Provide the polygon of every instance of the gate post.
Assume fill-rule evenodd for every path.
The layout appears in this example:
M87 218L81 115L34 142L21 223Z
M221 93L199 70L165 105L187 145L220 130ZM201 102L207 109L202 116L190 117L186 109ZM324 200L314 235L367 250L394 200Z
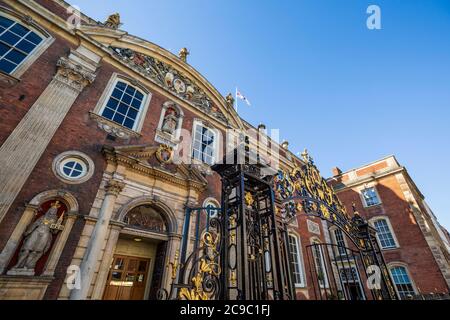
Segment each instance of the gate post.
M244 158L236 148L231 155L224 156L224 164L216 164L211 168L222 177L222 237L224 245L221 256L221 279L223 287L222 298L227 299L261 300L268 299L290 299L290 284L287 280L285 266L289 266L288 254L283 255L280 243L280 226L275 211L275 201L273 189L273 176L264 174L268 168L246 150ZM231 164L225 162L232 160ZM237 161L243 159L243 163Z

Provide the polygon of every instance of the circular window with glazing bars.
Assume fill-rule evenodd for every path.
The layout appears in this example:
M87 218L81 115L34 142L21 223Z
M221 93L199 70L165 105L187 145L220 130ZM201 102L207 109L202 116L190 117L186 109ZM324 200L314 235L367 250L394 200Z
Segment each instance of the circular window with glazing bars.
M79 184L85 182L91 178L94 172L94 164L90 157L85 154L81 152L75 151L68 151L59 155L54 159L53 166L53 170L55 174L58 178L66 183L71 184Z

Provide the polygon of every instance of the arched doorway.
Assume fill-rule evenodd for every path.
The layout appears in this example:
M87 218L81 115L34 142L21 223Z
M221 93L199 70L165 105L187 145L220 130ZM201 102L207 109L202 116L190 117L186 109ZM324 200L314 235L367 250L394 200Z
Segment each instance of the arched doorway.
M117 242L108 275L105 290L103 295L103 299L108 300L142 300L153 299L161 285L163 278L166 251L167 247L169 228L170 225L165 214L161 208L154 204L147 203L135 206L128 210L121 219L126 225L121 232Z

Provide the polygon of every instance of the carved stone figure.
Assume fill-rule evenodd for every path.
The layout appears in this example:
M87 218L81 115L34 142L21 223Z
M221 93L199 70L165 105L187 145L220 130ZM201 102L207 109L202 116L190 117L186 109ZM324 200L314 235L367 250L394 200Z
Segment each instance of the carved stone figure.
M175 110L171 109L167 109L163 122L162 128L161 129L162 131L167 133L172 134L174 133L177 127L177 123L178 121Z
M7 274L25 274L34 275L34 271L36 264L39 260L50 248L53 238L53 234L57 233L61 228L61 224L63 215L58 219L57 212L61 205L58 200L50 205L51 206L44 215L39 218L27 228L24 234L24 241L19 253L18 260L16 264Z
M187 57L190 53L187 48L182 48L179 53L179 57L182 61L186 62L187 61Z
M114 29L118 29L120 27L121 23L120 19L120 15L119 13L115 13L115 14L110 15L104 24L104 26Z
M235 100L232 94L230 92L226 97L226 99L225 97L227 103L230 108L233 108Z

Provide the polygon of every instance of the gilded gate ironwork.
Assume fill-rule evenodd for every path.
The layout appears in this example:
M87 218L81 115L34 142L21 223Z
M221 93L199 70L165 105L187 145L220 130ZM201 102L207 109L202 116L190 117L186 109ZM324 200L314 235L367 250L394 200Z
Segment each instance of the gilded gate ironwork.
M302 154L304 164L289 172L279 171L274 180L274 187L277 198L281 199L281 215L286 226L296 219L297 215L304 214L317 217L340 229L351 241L355 251L358 252L359 262L367 278L367 271L374 272L374 267L379 268L380 273L379 284L371 286L369 290L373 298L377 300L386 299L398 299L397 295L387 268L380 248L376 238L376 231L359 214L355 209L351 218L346 209L326 180L322 178L312 159L306 151ZM333 273L332 264L324 264L325 269L328 265ZM325 252L322 248L322 254L330 251L328 247ZM310 249L316 248L313 244ZM321 287L317 290L323 291ZM332 244L325 244L331 247Z
M225 156L224 164L216 164L211 168L222 177L222 207L213 209L217 214L211 215L211 208L187 208L181 245L174 258L169 265L172 283L169 292L163 289L159 291L159 299L207 300L211 299L234 300L296 299L296 295L289 244L289 225L301 214L317 217L342 231L351 242L349 248L330 243L311 244L307 249L316 299L398 299L376 237L376 231L355 211L350 216L332 188L321 176L312 159L305 150L302 165L289 172L281 171L275 172L260 162L258 156L254 159L246 147L244 162L239 164L237 149L231 157L233 164L226 164L230 159L230 155ZM380 271L378 282L372 286L367 286L376 268Z
M222 272L220 264L220 255L223 245L221 214L221 209L208 207L204 208L188 208L186 210L183 232L183 236L180 247L177 251L173 259L167 266L170 270L171 282L170 290L160 289L158 293L158 299L165 300L165 299L192 300L215 300L220 298L222 289L220 278ZM191 219L194 219L194 230L191 230Z
M279 229L279 225L275 211L275 200L273 190L273 176L275 172L268 174L267 167L246 151L243 163L237 163L237 151L235 151L232 164L220 164L213 166L213 170L220 174L222 181L222 226L224 243L221 255L222 272L221 276L223 288L221 299L228 300L240 299L247 300L292 299L292 291L288 287L291 283L285 279L290 273L284 268L289 266L281 248L286 244ZM226 157L228 161L231 157Z

